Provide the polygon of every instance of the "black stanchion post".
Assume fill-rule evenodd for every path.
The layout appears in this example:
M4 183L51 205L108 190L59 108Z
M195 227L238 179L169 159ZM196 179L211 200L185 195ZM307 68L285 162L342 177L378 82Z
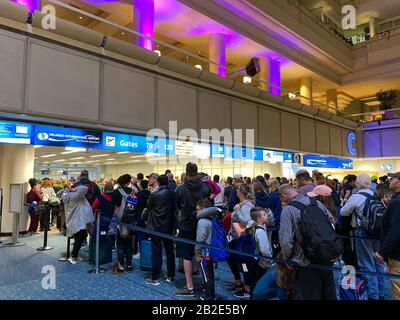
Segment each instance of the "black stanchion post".
M67 237L67 252L66 257L62 257L58 259L59 261L64 262L68 261L68 260L70 257L70 242L71 238L69 237Z
M104 273L106 270L107 269L99 268L99 255L100 231L100 227L101 211L98 211L96 217L96 246L95 251L96 249L95 260L95 269L91 269L87 272L92 273L98 274L100 273Z
M44 238L44 242L42 247L37 248L38 251L44 251L53 249L53 247L47 245L48 235L49 222L50 208L48 204L46 204L45 219L45 223Z

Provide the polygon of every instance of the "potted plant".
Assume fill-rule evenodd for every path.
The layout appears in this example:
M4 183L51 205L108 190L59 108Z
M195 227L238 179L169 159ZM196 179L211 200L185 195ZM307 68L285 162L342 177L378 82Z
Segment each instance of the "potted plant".
M395 90L392 90L384 91L381 89L376 95L376 97L380 104L380 106L379 110L385 111L391 109L396 105L397 101L397 94ZM393 116L393 112L388 111L390 112L385 112L383 115L384 118L390 118Z

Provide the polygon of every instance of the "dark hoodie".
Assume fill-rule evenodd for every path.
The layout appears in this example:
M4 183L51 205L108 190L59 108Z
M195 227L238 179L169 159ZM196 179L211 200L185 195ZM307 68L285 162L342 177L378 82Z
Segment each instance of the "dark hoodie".
M203 182L198 178L187 180L177 190L177 207L180 212L180 228L189 229L195 232L197 224L196 213L196 202L202 199L209 198L211 194L211 188L207 183Z
M268 197L267 193L263 192L255 192L255 205L258 207L265 208L269 208Z

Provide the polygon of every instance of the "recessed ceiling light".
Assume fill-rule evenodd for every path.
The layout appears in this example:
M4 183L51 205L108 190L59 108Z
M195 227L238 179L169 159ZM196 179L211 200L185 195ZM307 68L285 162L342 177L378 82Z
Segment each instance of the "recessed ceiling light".
M127 151L123 151L125 152L117 152L117 154L126 154L130 152Z
M121 35L125 35L125 33L123 32L121 32Z
M86 148L72 147L66 147L65 150L70 151L79 151L86 152L87 150Z
M112 161L116 159L114 158L105 159L108 161Z
M74 158L69 159L71 160L76 160L83 159L86 157L78 157Z
M102 157L109 156L109 154L101 154L99 155L94 155L90 156L91 158Z
M34 146L35 150L36 148L40 148L44 146L41 145L36 145Z
M79 19L82 20L84 18L81 16L79 16Z
M63 162L67 160L64 159L61 159L57 160L52 161L54 162Z
M45 155L41 156L41 158L45 158L52 157L56 156L56 154L47 154L49 155Z
M86 161L87 163L100 162L100 160L89 160L91 161Z

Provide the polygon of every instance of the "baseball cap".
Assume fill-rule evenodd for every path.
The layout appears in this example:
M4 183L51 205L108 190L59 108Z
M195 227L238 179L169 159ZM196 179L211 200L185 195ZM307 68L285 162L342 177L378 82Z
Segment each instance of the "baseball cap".
M387 176L391 178L395 178L400 179L400 172L395 172L397 173L388 173Z
M242 180L243 178L244 177L240 174L235 174L233 177L234 180Z
M149 175L145 177L149 179L150 178L154 178L158 180L159 176L157 173L152 173Z
M315 197L320 195L321 196L331 196L332 192L332 189L329 187L325 185L319 185L315 187L313 191L307 193L308 196L311 197Z

